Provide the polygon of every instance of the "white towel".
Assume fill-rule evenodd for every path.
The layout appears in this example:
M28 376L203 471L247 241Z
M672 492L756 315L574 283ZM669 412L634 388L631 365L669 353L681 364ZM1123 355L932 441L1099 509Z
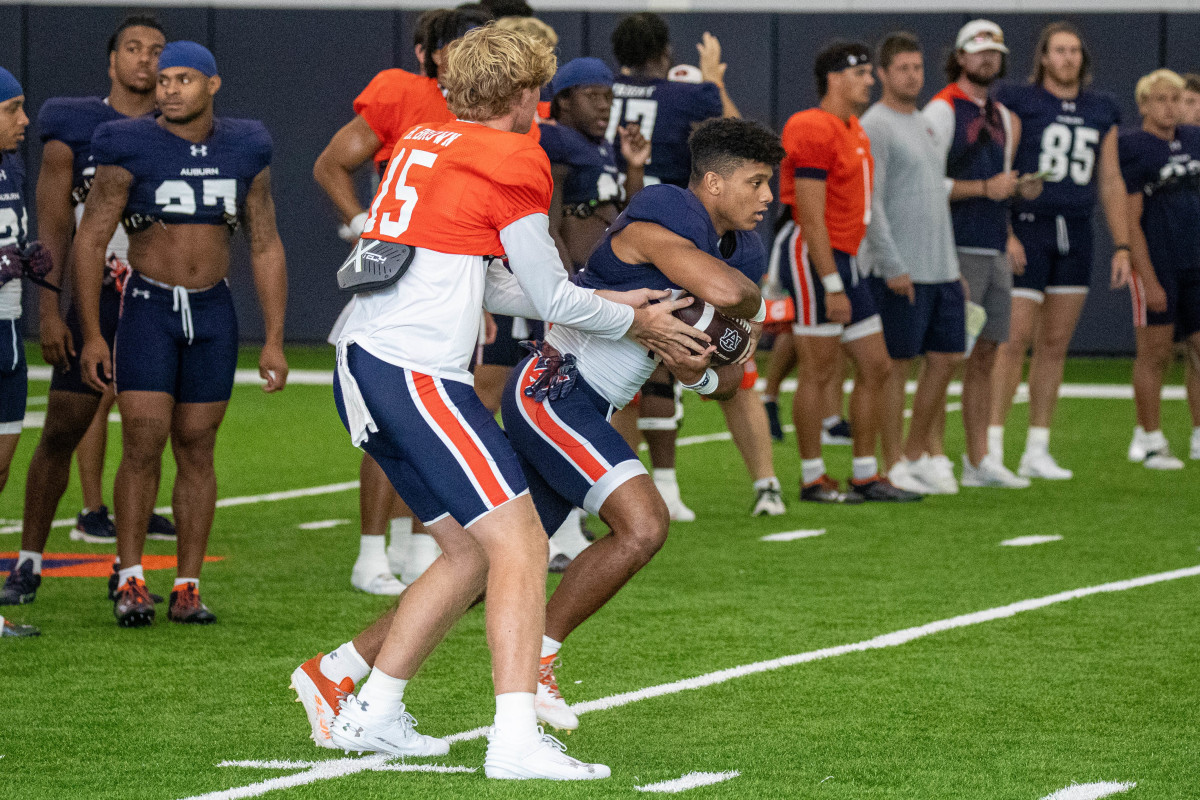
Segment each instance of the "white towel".
M367 407L356 380L349 370L346 350L353 340L342 339L337 344L337 372L349 429L354 446L359 447L368 439L369 432L378 432L378 427Z

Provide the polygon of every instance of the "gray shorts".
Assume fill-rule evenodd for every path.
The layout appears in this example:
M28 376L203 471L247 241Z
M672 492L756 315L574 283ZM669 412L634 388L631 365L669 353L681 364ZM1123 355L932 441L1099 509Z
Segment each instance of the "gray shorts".
M978 337L1001 343L1006 342L1009 337L1013 281L1013 276L1006 253L987 254L957 250L961 274L968 284L970 293L969 301L983 306L987 314L987 322Z

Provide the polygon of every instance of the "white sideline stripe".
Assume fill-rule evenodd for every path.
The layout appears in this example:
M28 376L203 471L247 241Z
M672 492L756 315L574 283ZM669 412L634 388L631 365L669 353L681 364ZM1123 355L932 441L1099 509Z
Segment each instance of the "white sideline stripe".
M1026 535L1005 540L1000 543L1001 546L1028 546L1057 541L1061 541L1064 537L1060 535Z
M642 786L634 786L635 789L642 792L677 793L691 789L723 782L740 776L740 770L719 773L699 772L688 773L679 778Z
M332 528L347 524L351 521L347 519L332 519L328 520L324 520L302 523L297 526L300 530L320 530Z
M1096 800L1116 794L1127 792L1136 786L1136 782L1097 782L1086 784L1073 784L1046 796L1041 800Z
M332 386L333 367L328 370L289 370L287 384L302 385L323 385ZM238 385L264 385L265 381L260 377L256 369L236 369L234 383ZM28 370L28 376L29 380L50 381L52 377L52 368L47 366L31 366Z
M760 540L768 542L777 542L788 541L819 536L826 533L826 529L813 529L811 530L800 530L771 534L762 536Z
M222 761L217 766L271 769L296 769L304 771L290 775L278 777L241 787L209 793L193 797L186 800L232 800L258 796L277 789L284 789L366 771L422 772L437 773L474 773L474 769L463 766L446 766L434 764L390 764L386 762L393 756L373 755L360 758L342 758L323 761L287 761L277 760L255 761Z
M886 634L861 642L822 649L731 668L687 679L645 688L571 706L576 714L609 709L656 697L702 688L758 673L860 651L897 646L932 634L1013 616L1019 613L1095 594L1115 592L1188 577L1200 576L1200 565L1186 568L1072 590L942 620ZM277 789L289 788L378 768L387 759L383 755L355 759L345 758L319 762L305 772L187 798L184 800L232 800L258 796ZM476 739L485 736L490 727L480 727L445 737L451 743Z

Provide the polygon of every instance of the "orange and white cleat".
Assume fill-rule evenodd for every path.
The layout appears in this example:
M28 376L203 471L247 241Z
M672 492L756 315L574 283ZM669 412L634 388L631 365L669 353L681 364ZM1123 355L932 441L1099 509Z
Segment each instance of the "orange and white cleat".
M320 672L320 662L325 654L319 653L295 669L291 677L290 687L297 693L297 701L303 705L311 728L311 737L317 746L330 749L339 749L330 739L330 729L338 712L340 702L345 695L352 693L355 687L351 677L343 678L340 684L336 684Z
M537 717L540 721L558 730L569 732L579 729L579 718L569 707L562 696L557 684L554 668L558 661L557 655L549 655L540 660L539 675L534 704Z

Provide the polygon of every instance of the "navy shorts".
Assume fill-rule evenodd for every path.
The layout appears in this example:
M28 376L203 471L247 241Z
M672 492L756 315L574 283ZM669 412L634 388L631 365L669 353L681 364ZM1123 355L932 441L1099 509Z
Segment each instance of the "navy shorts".
M20 434L26 409L27 395L27 368L23 340L17 320L0 320L0 435Z
M800 335L840 337L842 342L850 342L881 331L880 321L874 299L866 282L859 274L855 258L847 253L833 248L832 254L851 306L851 322L846 325L829 322L825 312L825 288L809 260L807 246L795 224L784 223L776 237L772 259L779 258L779 276L782 286L794 298L796 315L793 332Z
M450 515L465 528L493 509L528 491L519 460L492 414L479 399L470 383L438 378L391 364L352 344L346 348L347 366L378 429L370 433L362 447L381 467L397 491L421 521L428 525ZM349 428L342 381L334 380L334 398L343 424Z
M567 397L539 402L524 395L523 389L536 381L543 371L537 368L537 356L529 355L510 375L502 399L501 411L505 429L528 480L531 494L545 530L552 535L576 506L596 515L612 492L632 477L647 474L646 469L622 437L608 421L614 408L579 375Z
M934 284L914 284L916 303L910 303L907 298L891 291L883 278L873 277L868 279L880 311L884 337L889 356L897 360L912 359L927 352L948 353L963 353L966 346L965 299L961 282L956 281Z
M69 356L65 364L54 367L50 387L50 391L63 391L87 394L97 397L101 394L84 382L79 364L79 354L82 348L83 336L75 304L71 302L64 319L70 332L75 350L75 356ZM101 332L111 352L114 344L121 307L121 296L114 284L106 283L101 290L99 311Z
M1176 338L1185 339L1200 331L1200 269L1187 270L1156 272L1156 276L1163 288L1167 299L1167 309L1163 312L1152 312L1146 306L1142 281L1135 274L1131 283L1131 293L1135 328L1156 325L1174 325Z
M542 321L523 318L516 318L503 315L492 315L497 327L496 340L491 344L484 345L480 365L515 367L530 352L518 344L523 340L540 339L544 337L544 325Z
M1025 248L1026 264L1023 275L1014 275L1013 295L1042 302L1044 294L1085 294L1089 288L1093 264L1093 227L1091 217L1073 218L1022 213L1012 223L1013 233Z
M238 330L232 295L225 280L205 290L187 291L180 287L166 288L135 273L126 280L113 352L114 380L117 391L151 391L171 394L178 403L226 402L230 399L237 362Z

